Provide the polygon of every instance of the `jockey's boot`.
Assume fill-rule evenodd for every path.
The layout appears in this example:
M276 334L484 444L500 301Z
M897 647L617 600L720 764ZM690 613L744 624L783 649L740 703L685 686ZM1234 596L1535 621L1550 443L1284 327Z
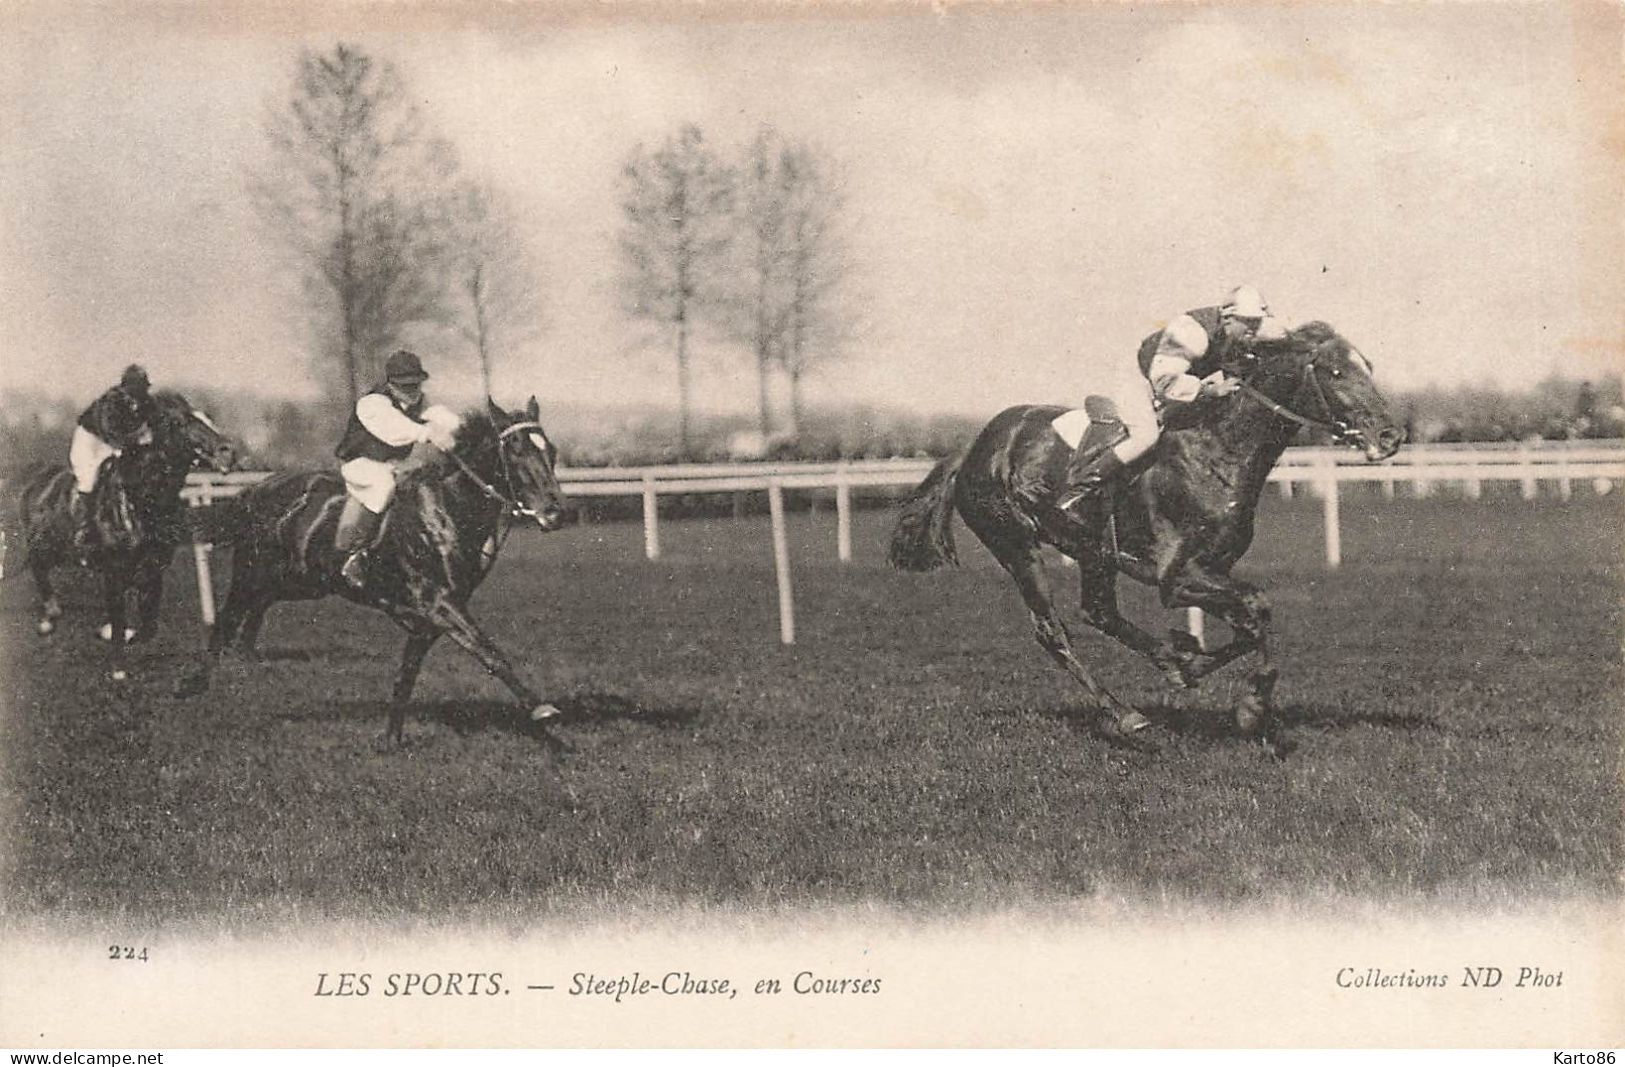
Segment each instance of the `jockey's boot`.
M1082 449L1075 453L1067 473L1067 481L1057 499L1057 508L1081 521L1085 518L1083 513L1089 504L1096 503L1105 498L1109 485L1125 465L1112 447L1086 456Z
M341 576L356 590L364 592L369 560L369 551L380 524L381 516L373 512L353 496L347 496L335 536L335 547L346 556L340 571Z

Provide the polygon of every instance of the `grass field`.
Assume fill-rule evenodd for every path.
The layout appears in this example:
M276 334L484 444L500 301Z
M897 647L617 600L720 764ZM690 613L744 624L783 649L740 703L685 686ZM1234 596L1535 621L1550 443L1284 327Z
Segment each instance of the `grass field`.
M836 563L832 515L792 518L799 645L779 646L765 520L665 523L661 561L645 562L636 525L590 526L515 538L474 606L479 618L568 714L556 733L572 747L555 768L539 742L515 721L502 689L448 641L429 657L403 751L377 751L399 638L385 619L338 602L283 605L272 613L261 662L228 664L205 699L171 697L173 677L199 641L195 592L184 556L173 569L163 637L138 655L135 681L113 689L88 624L89 582L69 579L70 620L49 641L36 637L30 588L9 577L0 593L7 708L3 725L6 908L14 915L104 914L128 918L562 915L628 906L844 903L973 908L1083 897L1215 901L1344 896L1482 901L1618 893L1621 864L1623 518L1617 497L1531 502L1491 495L1480 501L1395 501L1345 505L1342 569L1323 568L1318 504L1267 499L1256 546L1240 572L1266 585L1276 606L1281 706L1295 750L1281 763L1227 733L1231 685L1223 673L1195 693L1171 693L1145 663L1089 632L1079 642L1103 679L1158 720L1159 753L1124 751L1093 734L1073 685L1037 650L1014 588L960 526L961 570L899 575L882 563L891 511L859 513L852 565ZM1181 620L1127 589L1130 610L1162 626Z

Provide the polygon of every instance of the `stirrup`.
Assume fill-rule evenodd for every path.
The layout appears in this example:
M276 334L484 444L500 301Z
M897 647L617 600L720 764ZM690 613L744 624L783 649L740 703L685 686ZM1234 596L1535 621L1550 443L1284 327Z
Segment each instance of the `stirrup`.
M350 553L342 565L340 571L340 576L351 586L359 591L365 591L368 563L367 549L363 548Z
M1091 501L1098 501L1105 497L1106 484L1104 479L1098 479L1091 483L1068 487L1058 499L1056 505L1057 509L1076 518L1083 518L1074 511L1081 504Z

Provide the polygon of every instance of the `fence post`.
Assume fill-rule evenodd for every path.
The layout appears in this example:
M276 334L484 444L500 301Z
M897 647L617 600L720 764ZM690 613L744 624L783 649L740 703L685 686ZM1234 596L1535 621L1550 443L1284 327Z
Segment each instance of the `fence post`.
M851 496L846 463L842 462L836 469L837 548L839 561L848 564L851 560Z
M656 560L660 555L658 520L658 500L655 477L652 472L645 471L642 477L643 489L643 508L645 551L647 560Z
M1323 501L1323 514L1325 529L1326 559L1329 568L1340 566L1341 554L1339 500L1339 485L1336 475L1335 459L1328 455L1318 459L1317 463L1321 470L1320 488Z
M769 479L768 489L778 600L781 643L788 645L795 644L793 595L787 545L782 488L778 479Z
M1534 466L1532 462L1531 448L1526 442L1519 450L1520 466L1522 470L1521 486L1522 496L1524 500L1532 500L1536 498L1538 491L1537 482L1534 476Z
M205 624L212 628L216 619L215 603L212 587L212 574L210 562L211 545L207 543L194 543L193 548L197 576L198 592L201 615Z

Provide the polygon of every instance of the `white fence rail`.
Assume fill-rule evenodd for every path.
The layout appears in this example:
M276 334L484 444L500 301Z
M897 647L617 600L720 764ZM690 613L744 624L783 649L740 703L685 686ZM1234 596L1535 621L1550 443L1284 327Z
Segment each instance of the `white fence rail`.
M1597 492L1608 492L1625 479L1625 440L1408 446L1383 464L1369 464L1349 449L1307 447L1289 449L1269 477L1289 497L1303 484L1322 500L1327 565L1341 564L1340 485L1349 482L1378 483L1385 497L1393 497L1396 484L1409 483L1415 496L1427 496L1443 484L1459 484L1467 498L1478 498L1485 481L1518 481L1524 499L1536 499L1541 481L1550 483L1559 499L1568 499L1576 482L1589 482ZM560 469L559 478L569 496L641 497L645 553L650 560L660 558L659 496L765 490L769 495L782 642L794 643L791 573L785 544L783 494L785 490L834 490L838 560L851 561L852 489L914 486L934 467L934 459L889 459L812 463L683 464L653 467ZM269 476L268 472L190 475L184 494L194 506L204 506ZM206 622L213 624L214 608L207 545L195 546L201 608ZM1200 631L1199 619L1192 618L1192 629Z

